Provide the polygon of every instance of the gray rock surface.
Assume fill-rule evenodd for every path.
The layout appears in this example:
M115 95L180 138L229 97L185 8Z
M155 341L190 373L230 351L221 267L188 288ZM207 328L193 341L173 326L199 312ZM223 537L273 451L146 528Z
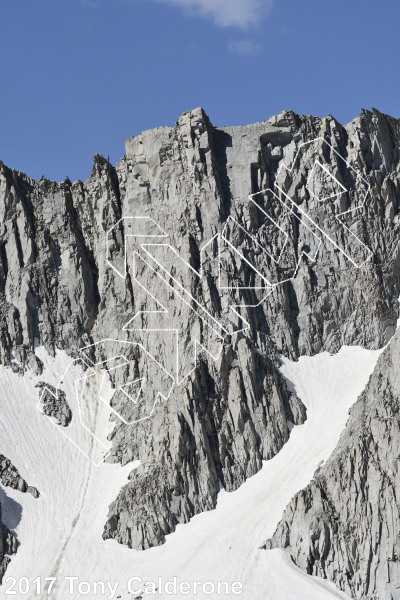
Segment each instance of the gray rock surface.
M214 128L201 108L183 114L174 128L162 127L126 141L126 155L116 167L97 155L89 181L54 183L43 178L37 182L0 164L0 360L16 369L35 362L33 351L38 342L51 353L62 347L74 358L81 346L112 338L151 343L147 335L121 330L137 310L152 306L135 284L133 264L129 261L125 281L106 263L106 239L113 261L124 255L125 221L110 234L118 219L139 215L153 219L167 233L168 241L194 269L200 268L201 248L226 225L227 242L221 253L221 274L227 284L255 285L258 277L231 247L235 247L261 272L282 283L299 264L296 277L282 284L261 304L263 293L250 288L227 292L218 288L215 267L217 255L215 244L207 247L204 275L200 282L191 270L179 271L177 262L168 258L165 266L208 312L228 324L228 302L259 306L240 309L240 316L251 324L248 331L227 337L218 362L202 355L186 383L176 387L168 402L159 403L152 418L133 428L117 422L113 435L113 458L124 464L138 457L142 463L111 507L103 535L140 549L164 542L165 535L197 513L214 507L220 486L233 491L281 449L289 435L288 422L301 423L306 416L301 402L288 392L278 370L277 351L293 358L323 350L336 351L343 344L360 344L371 349L383 346L395 332L400 289L399 212L400 185L399 170L400 122L376 111L365 111L345 128L331 117L320 119L287 111L262 123L241 127ZM373 258L358 269L324 237L315 261L310 260L319 226L330 233L331 239L351 254L354 248L334 215L360 206L359 183L320 138L324 138L371 183L371 195L364 208L343 217L347 225L373 253ZM302 143L316 139L312 152L349 191L335 200L331 212L321 211L309 189L318 190L325 180L310 179L311 165L293 160ZM193 332L201 329L200 321L186 305L177 307L172 317L181 323L184 361L190 360ZM144 353L136 349L129 367L115 375L115 384L127 380L143 369L149 382L157 377L154 366L146 363ZM298 204L293 213L262 191L276 184ZM161 364L169 362L171 353L162 333L151 346ZM96 359L112 357L119 344L95 349ZM155 274L145 280L156 293L162 293ZM315 226L306 227L303 213L313 214ZM283 227L275 231L264 210ZM212 342L205 327L201 332L205 344ZM141 326L149 326L151 316L142 316ZM135 248L135 240L129 240L129 253ZM281 251L282 261L271 260ZM294 163L290 172L281 169ZM260 251L263 245L271 254Z
M116 428L114 442L123 463L133 456L144 456L141 446L146 441L148 455L152 460L144 460L138 470L134 471L130 482L112 505L104 533L105 538L111 537L134 548L145 548L164 541L166 535L174 530L177 524L188 521L194 514L215 507L218 492L221 486L230 491L235 489L262 466L262 461L273 457L289 438L287 420L302 423L305 416L304 406L286 391L284 382L270 360L256 352L246 340L242 339L224 354L220 370L202 363L183 391L177 390L172 397L142 429L139 438L135 428L127 429L122 426ZM172 423L168 430L164 429L166 423Z
M20 491L24 493L27 492L32 494L35 498L39 498L39 492L35 487L28 485L26 481L22 478L15 466L4 455L0 454L0 480L3 485L7 487L7 486Z
M31 493L35 498L39 498L39 491L34 487L28 485L26 481L22 478L15 466L4 455L0 454L0 480L3 486L12 488L24 493ZM3 577L9 563L12 555L16 553L19 545L17 538L2 521L1 516L1 503L0 505L0 584L2 583Z
M0 525L1 529L0 542L0 583L1 585L4 575L4 574L11 559L11 556L17 552L18 542L15 536L5 525L1 523L1 504L0 506Z
M55 419L56 423L64 427L68 427L72 420L72 412L68 404L65 392L60 389L58 390L49 384L44 382L40 382L36 386L40 391L40 400L41 408L44 414Z
M397 600L400 596L400 477L399 460L400 434L400 329L381 356L366 388L352 409L349 421L332 456L315 474L312 482L294 497L286 509L274 535L265 548L285 548L295 563L307 573L327 578L352 597L361 600Z

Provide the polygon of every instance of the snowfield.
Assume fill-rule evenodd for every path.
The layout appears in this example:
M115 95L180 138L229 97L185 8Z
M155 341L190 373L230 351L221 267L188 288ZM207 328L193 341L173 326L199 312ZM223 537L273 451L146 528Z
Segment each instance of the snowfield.
M365 386L381 351L371 351L356 347L343 347L337 355L321 354L294 362L284 359L281 370L308 409L308 419L304 425L293 427L289 441L277 456L264 464L262 470L233 493L220 492L217 509L199 515L170 535L164 545L144 552L131 550L111 540L103 541L102 534L109 506L125 483L135 463L123 467L104 463L96 468L38 409L38 381L45 381L56 386L71 360L65 353L59 351L54 359L38 347L36 351L45 364L44 373L39 377L29 372L23 377L13 373L11 369L0 367L0 452L9 458L29 484L39 488L40 499L3 487L1 498L4 522L16 533L21 545L8 567L0 594L0 598L38 598L56 600L103 598L132 599L141 595L128 593L128 582L133 576L132 591L138 590L146 582L156 582L157 596L142 594L143 598L185 598L236 597L246 600L330 600L348 597L321 579L307 576L294 567L282 550L265 551L258 549L273 533L285 507L295 493L308 484L320 462L327 459L335 447L347 420L349 409ZM210 592L216 582L241 583L242 594L219 595ZM169 594L163 585L177 577L178 589L181 582L191 582L190 594ZM18 581L25 577L28 581L30 592L11 595L5 591L18 590ZM57 579L49 596L44 581L45 577ZM98 585L95 591L93 582L109 582L112 587ZM206 586L193 587L194 581L211 582ZM13 588L11 576L18 580Z

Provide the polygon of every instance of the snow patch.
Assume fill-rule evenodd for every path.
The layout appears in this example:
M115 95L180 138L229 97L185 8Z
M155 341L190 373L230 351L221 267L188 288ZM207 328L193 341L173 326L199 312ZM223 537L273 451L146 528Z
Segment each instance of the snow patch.
M308 484L319 464L330 456L347 421L349 409L363 390L381 352L344 346L336 356L325 353L312 357L303 357L295 363L283 357L281 371L308 409L307 423L292 428L290 439L278 455L264 464L262 470L231 494L221 490L216 509L196 516L186 525L179 525L163 546L141 552L128 549L111 540L103 541L102 534L109 506L138 462L123 467L107 463L95 468L37 409L37 382L42 379L56 386L70 359L63 351L52 358L41 349L38 353L45 366L43 375L39 377L30 373L20 376L0 366L0 428L1 450L19 470L20 474L41 492L40 499L8 489L2 499L4 520L17 534L21 545L5 574L17 578L57 577L58 584L51 596L52 600L65 600L70 597L65 577L76 576L82 581L104 581L119 582L118 593L122 600L128 600L127 581L135 575L145 581L170 580L176 577L181 581L240 581L243 585L242 600L330 600L348 597L328 582L306 575L294 567L284 552L279 550L265 551L258 548L273 534L284 509L296 492ZM100 594L84 596L88 599L105 597ZM198 592L196 598L210 598ZM156 594L160 599L172 596ZM4 597L4 585L0 597Z

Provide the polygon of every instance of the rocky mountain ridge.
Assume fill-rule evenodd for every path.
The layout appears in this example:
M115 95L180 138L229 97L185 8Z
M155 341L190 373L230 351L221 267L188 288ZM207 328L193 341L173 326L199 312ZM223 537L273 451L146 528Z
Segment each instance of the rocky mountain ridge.
M228 305L240 306L240 318L249 324L248 330L226 336L217 362L202 354L186 383L176 387L167 402L159 403L152 418L133 427L117 421L113 434L112 459L125 464L137 457L142 463L111 507L103 535L141 550L163 542L166 535L197 513L214 507L220 487L233 491L281 449L290 435L288 421L299 424L307 417L301 400L289 393L279 371L279 353L293 358L326 350L334 353L344 344L378 348L388 342L395 331L400 290L399 211L400 197L399 160L400 122L377 111L365 111L345 128L332 118L301 117L289 110L264 122L242 127L215 128L201 108L182 114L175 127L151 130L126 142L126 155L116 167L97 155L89 181L54 183L43 178L37 182L0 164L1 247L0 252L0 360L20 373L31 367L40 373L41 365L33 350L40 343L51 353L62 347L75 359L80 348L94 343L94 358L105 361L119 351L121 344L101 345L102 340L141 341L164 366L170 361L169 341L163 332L156 341L145 333L124 329L129 319L152 305L138 287L132 261L126 263L126 278L109 265L124 262L126 246L131 253L139 247L127 244L126 220L139 216L151 220L166 233L168 242L191 268L179 270L176 258L165 256L164 267L174 277L173 294L181 285L191 293L191 304L170 310L181 331L183 363L192 361L192 336L199 331L205 345L213 341L193 305L206 306L209 316L234 327ZM150 382L159 376L139 346L131 353L129 366L115 375L115 384L130 380L142 369ZM334 176L332 209L328 212L316 199L327 172ZM373 256L360 267L350 261L357 239ZM156 269L147 274L144 280L155 297L163 293ZM261 275L279 282L268 297L256 286ZM225 242L222 251L215 242L207 246L204 277L198 280L204 247L217 237ZM362 205L360 178L369 181L370 194ZM217 261L227 286L218 285L215 267ZM141 327L148 330L151 318L142 312ZM313 144L304 158L297 154L308 143ZM310 177L318 158L319 179Z
M297 565L308 573L328 578L353 598L375 600L396 600L400 593L399 535L400 505L398 494L399 485L398 444L400 429L399 405L400 393L399 359L400 353L400 329L381 356L365 390L351 410L350 418L337 447L329 460L316 472L312 482L295 496L287 508L272 539L266 543L265 548L285 548Z

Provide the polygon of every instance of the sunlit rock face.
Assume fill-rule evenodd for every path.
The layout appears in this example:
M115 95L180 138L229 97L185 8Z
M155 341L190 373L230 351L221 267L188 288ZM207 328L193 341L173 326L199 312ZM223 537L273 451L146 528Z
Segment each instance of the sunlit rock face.
M336 449L328 462L318 470L309 486L297 494L286 509L274 535L266 544L267 548L284 547L296 564L310 574L322 576L335 582L337 586L355 599L396 600L400 584L399 545L400 504L398 494L400 475L397 449L400 441L400 372L399 367L400 345L399 329L389 346L381 356L366 388L352 409L349 421Z
M288 390L279 370L279 353L292 358L325 350L336 353L343 344L380 348L390 340L396 328L400 288L399 223L399 122L378 112L366 111L345 127L330 117L322 119L286 111L268 121L241 127L215 128L201 108L182 115L174 128L165 127L149 131L126 141L126 154L116 167L96 155L91 177L85 182L35 181L0 164L1 247L0 252L0 360L17 372L42 371L34 350L39 343L51 353L61 347L75 359L83 347L91 346L91 358L98 365L121 353L126 356L126 365L109 373L115 388L140 379L147 381L147 402L123 407L124 396L114 397L116 415L111 458L124 464L136 458L142 462L111 507L103 536L142 550L164 542L167 534L199 512L215 508L219 488L234 490L278 452L288 440L291 424L303 423L307 414L301 400ZM175 368L175 344L168 329L179 339L178 364L171 395L156 403L154 397L163 384L160 368L169 372ZM68 397L48 402L48 414L56 416L66 431L74 417ZM166 310L155 317L154 306L158 301ZM195 354L198 340L206 351ZM335 578L327 569L324 576Z

